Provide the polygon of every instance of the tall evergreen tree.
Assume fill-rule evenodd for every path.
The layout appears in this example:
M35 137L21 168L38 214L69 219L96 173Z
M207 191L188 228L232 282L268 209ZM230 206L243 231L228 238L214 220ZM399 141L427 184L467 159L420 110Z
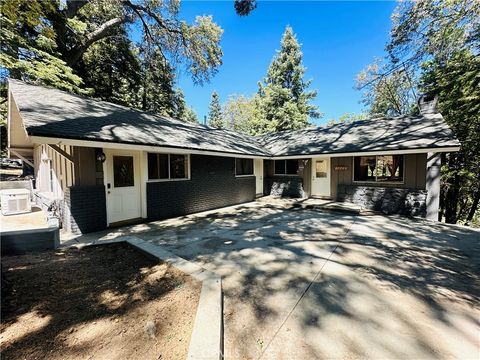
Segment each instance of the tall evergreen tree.
M10 0L0 2L0 65L3 69L2 76L40 83L73 92L85 92L82 80L63 59L56 40L57 35L51 21L46 21L56 9L55 2L45 1Z
M85 86L92 89L91 95L96 98L122 105L138 108L141 78L141 65L137 50L133 47L126 34L119 34L108 40L104 39L99 41L92 45L83 55L76 67L77 72L82 74Z
M225 128L225 124L223 118L221 107L218 94L214 91L215 92L212 92L208 115L208 123L211 127L218 128Z
M175 75L172 68L162 58L158 49L148 46L144 46L141 52L142 59L141 72L142 79L141 83L141 103L140 108L145 111L150 111L164 115L175 116L176 97L176 93L174 89L175 81Z
M181 89L177 88L175 91L175 109L173 117L179 120L186 122L190 122L194 123L199 121L194 110L187 106L183 92Z
M259 84L259 93L264 117L270 131L279 131L291 129L299 129L308 126L308 117L317 118L321 116L317 106L310 104L310 101L316 97L316 91L308 91L311 81L304 81L305 68L302 62L303 55L301 51L301 47L291 27L287 26L281 41L281 48L274 57L270 65L266 76L263 82Z

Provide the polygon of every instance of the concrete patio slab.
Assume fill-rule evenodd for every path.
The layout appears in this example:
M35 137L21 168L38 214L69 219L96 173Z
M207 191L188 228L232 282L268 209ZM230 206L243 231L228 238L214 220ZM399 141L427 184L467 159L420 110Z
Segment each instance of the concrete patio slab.
M480 313L478 307L480 296L480 232L466 228L413 219L375 215L367 216L346 212L329 211L299 207L288 201L270 204L258 202L97 234L96 243L129 233L154 244L221 276L224 299L225 359L398 358L480 358ZM73 241L88 241L85 237Z

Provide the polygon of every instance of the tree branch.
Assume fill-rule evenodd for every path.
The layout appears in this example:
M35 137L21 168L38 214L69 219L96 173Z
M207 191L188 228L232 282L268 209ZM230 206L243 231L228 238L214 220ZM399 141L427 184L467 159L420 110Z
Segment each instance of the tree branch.
M112 28L128 21L130 17L126 16L114 18L104 23L98 28L87 35L84 41L80 44L71 49L68 57L67 64L72 67L79 60L83 54L88 48L93 43L108 36Z
M153 11L147 7L139 5L133 4L131 1L127 0L123 2L123 3L139 14L139 11L146 13L148 15L155 20L155 21L159 26L165 30L170 33L182 34L182 32L178 29L170 27L166 24L166 22Z

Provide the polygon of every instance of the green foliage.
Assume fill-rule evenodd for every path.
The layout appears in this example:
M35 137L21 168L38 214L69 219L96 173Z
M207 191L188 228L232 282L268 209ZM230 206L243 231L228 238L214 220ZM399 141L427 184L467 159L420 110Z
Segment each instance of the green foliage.
M368 109L369 115L373 117L378 116L399 116L414 113L418 111L416 97L417 89L413 80L415 77L413 73L404 68L397 69L391 72L386 72L385 65L382 64L380 60L376 60L374 63L369 65L357 75L356 84L356 88L363 91L361 103Z
M242 95L234 95L229 97L222 110L225 127L231 130L252 135L258 135L266 132L265 126L266 124L261 114L258 95L248 98Z
M10 0L1 2L0 9L0 38L2 39L0 49L0 66L7 71L11 77L28 81L56 87L60 89L78 93L88 93L88 89L84 88L81 78L73 73L72 69L66 64L58 50L56 42L56 33L51 23L46 20L55 10L55 3L46 1Z
M190 73L194 82L200 84L210 80L221 64L222 51L219 44L223 30L215 24L211 16L198 16L192 24L178 18L180 4L178 0L164 1L149 0L137 1L117 1L103 0L81 1L53 1L7 0L1 3L0 32L2 40L0 58L0 64L5 71L3 75L78 93L88 94L101 99L128 106L171 116L178 114L181 120L196 121L196 114L184 104L176 108L185 99L176 99L174 68L182 66ZM134 45L127 32L131 24L143 28L143 37L138 45Z
M169 116L174 116L175 112L175 107L177 102L176 93L174 89L175 83L175 76L172 68L166 62L162 61L161 55L158 49L146 47L141 50L141 78L140 93L142 96L140 108L145 111L149 111Z
M364 113L358 114L348 112L343 114L337 119L333 118L331 119L327 122L327 126L330 126L339 123L351 123L355 121L363 120L368 119L368 115Z
M467 49L454 54L446 61L439 61L431 60L423 65L422 88L425 92L439 94L439 110L455 133L462 145L461 152L447 155L443 165L443 189L447 202L445 210L445 217L448 222L455 222L459 221L468 222L472 221L476 210L473 206L480 196L480 62L480 58Z
M243 16L249 15L257 6L256 0L235 0L234 3L234 7L238 15Z
M93 89L92 96L107 101L127 106L135 107L139 107L139 96L142 77L140 60L138 57L138 52L133 49L130 42L125 34L120 34L112 38L100 40L90 46L83 56L80 62L76 66L77 71L82 74L86 86Z
M169 44L174 54L179 55L185 60L188 70L192 77L194 83L202 84L210 79L218 71L218 67L222 64L222 59L223 53L219 45L223 31L219 26L214 23L211 16L197 16L194 25L189 25L185 22L181 22L179 28L181 32L180 39L176 40L173 44ZM180 54L175 54L176 49L180 49Z
M225 128L225 122L224 122L218 94L214 91L211 96L211 101L209 105L208 120L209 127L210 126L216 128Z
M259 84L259 89L260 105L262 113L267 124L261 127L271 131L278 131L303 128L307 126L309 117L316 118L321 116L316 106L309 104L316 96L316 92L307 90L311 82L303 79L306 70L302 63L302 56L301 47L296 38L291 27L287 26L281 41L281 48L274 57L270 65L263 83Z
M258 135L285 130L306 128L309 124L309 118L317 118L321 116L318 108L310 103L316 96L316 91L308 91L311 81L304 81L305 68L302 63L302 56L301 47L296 38L291 27L287 27L281 41L281 48L274 57L270 65L265 78L259 85L259 90L257 94L249 98L242 95L230 97L222 109L224 122L222 126L232 130L253 135Z
M179 119L186 122L194 123L198 123L198 118L195 111L192 108L188 107L185 110L184 115Z
M6 81L2 80L0 80L0 125L6 125L7 123L8 103L7 99L8 93L7 85Z
M187 106L185 100L184 95L181 89L176 89L175 94L175 108L173 113L173 117L181 121L194 123L199 121L194 110Z
M480 23L480 2L468 0L420 0L418 1L408 1L400 2L392 15L393 26L390 33L390 41L387 46L390 62L395 65L400 64L404 66L421 65L424 61L433 58L438 62L447 61L454 53L467 47L479 49L480 43L479 31Z
M443 155L441 207L440 218L450 223L462 222L469 223L477 221L480 192L480 136L480 66L478 54L480 49L480 2L467 0L420 0L414 1L400 2L392 16L393 24L390 40L386 48L388 56L382 67L375 64L359 75L357 85L364 90L364 102L369 113L398 114L411 114L418 110L414 106L417 90L429 94L437 94L439 98L438 108L462 144L461 152Z

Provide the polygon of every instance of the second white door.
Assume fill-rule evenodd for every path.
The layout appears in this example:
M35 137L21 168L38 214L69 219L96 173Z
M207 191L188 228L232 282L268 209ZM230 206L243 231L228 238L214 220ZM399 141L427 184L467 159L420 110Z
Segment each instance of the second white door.
M311 195L319 197L331 197L330 182L330 158L312 158L312 174Z

